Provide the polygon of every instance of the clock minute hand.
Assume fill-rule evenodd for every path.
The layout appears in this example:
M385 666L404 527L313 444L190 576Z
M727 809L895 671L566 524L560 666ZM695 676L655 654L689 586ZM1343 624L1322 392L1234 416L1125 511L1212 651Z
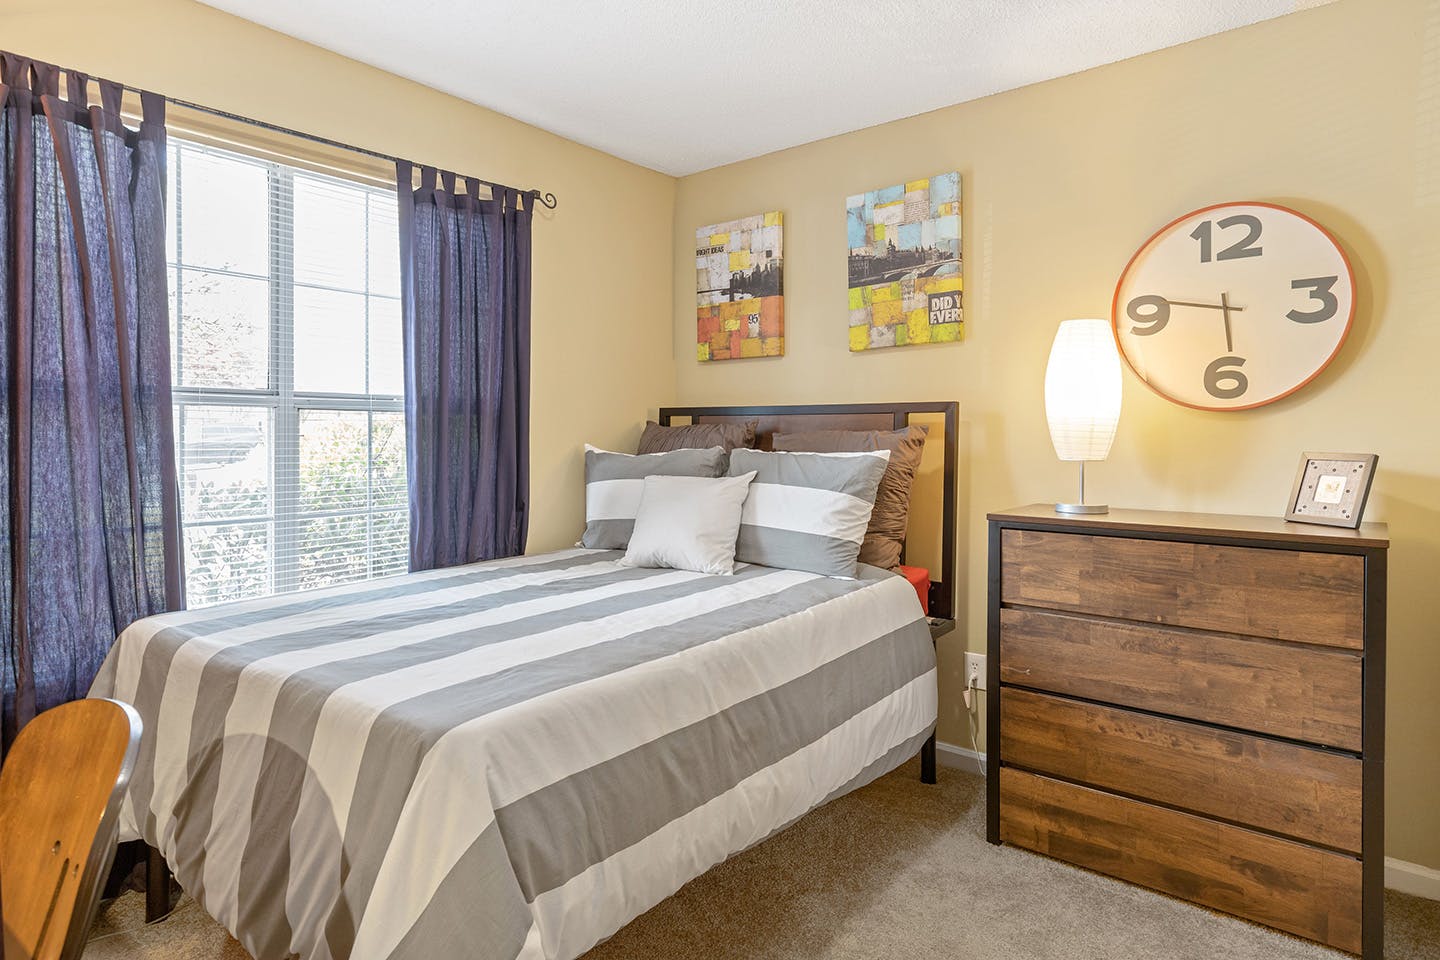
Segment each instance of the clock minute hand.
M1221 303L1223 314L1223 320L1227 344L1227 353L1233 353L1232 331L1230 313L1232 309L1228 301L1228 292L1222 292L1221 297ZM1232 308L1234 309L1244 309L1242 308Z

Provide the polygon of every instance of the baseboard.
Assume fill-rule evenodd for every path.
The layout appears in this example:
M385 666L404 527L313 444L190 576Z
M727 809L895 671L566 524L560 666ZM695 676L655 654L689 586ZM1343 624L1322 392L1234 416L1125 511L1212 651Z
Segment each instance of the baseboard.
M983 766L985 755L972 750L937 740L937 761L944 766L961 770L978 775L984 772Z
M1404 893L1434 900L1440 900L1440 870L1388 857L1385 860L1385 887Z

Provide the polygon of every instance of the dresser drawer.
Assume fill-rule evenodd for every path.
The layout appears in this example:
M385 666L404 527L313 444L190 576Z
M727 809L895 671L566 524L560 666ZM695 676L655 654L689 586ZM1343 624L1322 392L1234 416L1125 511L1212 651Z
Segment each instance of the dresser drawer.
M1354 858L1195 816L1008 768L998 770L1001 802L1000 837L1007 842L1356 953L1361 945L1361 863Z
M1362 770L1359 758L1308 747L1006 687L1001 692L1001 743L1004 762L1046 774L1359 854L1361 847Z
M1022 609L1000 610L1000 674L1004 682L1351 750L1362 749L1362 659L1358 653L1281 642L1163 628Z
M1357 649L1363 646L1364 560L1358 556L1159 540L1008 529L1002 535L1002 601L1127 619Z

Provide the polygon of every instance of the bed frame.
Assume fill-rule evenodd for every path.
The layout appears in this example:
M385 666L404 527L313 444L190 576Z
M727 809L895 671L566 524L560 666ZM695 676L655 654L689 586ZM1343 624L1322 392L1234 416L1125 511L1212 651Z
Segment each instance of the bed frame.
M956 531L958 448L958 403L954 401L935 402L761 406L693 406L660 408L658 423L670 427L675 419L687 419L691 423L740 423L756 420L756 448L769 450L775 434L821 430L893 430L906 428L912 414L943 414L943 448L941 564L938 581L932 576L929 595L929 622L933 641L955 630L956 584ZM936 783L936 739L933 733L921 749L921 780L928 784ZM926 443L935 440L933 431Z
M942 402L776 406L668 407L659 409L659 423L669 426L676 417L698 423L757 421L757 448L770 449L774 433L832 429L867 430L903 430L912 414L943 414L943 449L941 567L938 580L932 577L929 596L929 622L932 638L937 640L955 629L956 547L956 482L958 463L958 402ZM146 923L154 922L169 914L172 906L171 872L158 850L147 848L146 893ZM936 784L936 740L933 733L921 749L921 780L928 784ZM932 431L926 443L937 439Z

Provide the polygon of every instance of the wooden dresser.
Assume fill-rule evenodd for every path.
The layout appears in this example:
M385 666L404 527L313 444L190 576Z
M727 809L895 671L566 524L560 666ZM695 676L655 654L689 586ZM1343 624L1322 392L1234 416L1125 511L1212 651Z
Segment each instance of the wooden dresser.
M1387 533L1383 525L1367 524L1357 531L1261 518L1122 510L1099 516L1060 516L1047 503L989 515L988 838L1032 850L1376 960L1382 956L1384 677Z

